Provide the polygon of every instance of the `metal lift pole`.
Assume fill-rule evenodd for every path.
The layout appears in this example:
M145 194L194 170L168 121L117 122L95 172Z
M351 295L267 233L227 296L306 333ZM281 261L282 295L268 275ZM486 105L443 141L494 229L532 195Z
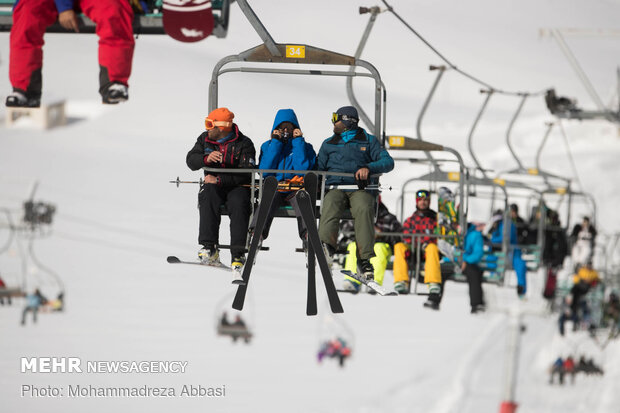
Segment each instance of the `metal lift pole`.
M528 94L523 94L520 102L518 107L509 124L508 128L506 132L506 143L511 154L517 163L519 172L525 169L516 154L511 144L510 137L512 129L516 120L520 114L525 102L529 96Z
M555 124L553 122L549 122L547 123L546 124L547 128L545 134L541 143L537 151L535 161L536 168L539 172L540 171L542 170L540 164L540 159L543 148ZM547 176L544 172L542 175L543 179L547 185L548 186L550 187L550 184L548 180Z
M250 23L261 38L269 51L273 56L281 57L282 56L280 52L276 46L276 43L253 10L248 3L247 0L237 0L237 2L242 11Z
M474 153L472 143L474 132L481 117L491 97L494 92L493 90L481 90L481 93L485 93L486 97L480 109L470 130L468 137L468 148L470 155L474 161L477 167L481 172L486 179L490 179L481 165Z
M362 53L375 22L377 15L381 12L379 7L375 7L368 8L360 8L360 14L363 12L370 12L371 14L368 22L354 56L356 60L360 59ZM356 98L353 91L353 78L351 76L346 78L346 89L348 98L352 105L356 107L362 121L372 129L374 128L374 124L363 109ZM355 71L355 67L351 67L348 71L352 73Z
M427 109L441 79L446 68L445 66L430 66L430 71L438 70L438 73L421 110L418 116L416 124L416 131L418 140L423 141L421 129L422 120L425 114ZM426 156L433 165L435 172L440 170L439 164L435 160L432 155L429 151L425 151Z

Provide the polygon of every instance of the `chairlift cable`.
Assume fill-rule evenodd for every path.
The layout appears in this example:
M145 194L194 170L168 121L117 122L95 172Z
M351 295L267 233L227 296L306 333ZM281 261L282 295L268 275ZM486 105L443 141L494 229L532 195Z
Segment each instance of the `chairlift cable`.
M416 36L452 69L469 79L495 92L503 95L518 96L528 95L533 96L541 96L546 93L546 89L536 92L513 92L495 88L489 84L474 76L460 69L451 62L436 49L423 37L409 24L395 11L393 7L388 4L386 0L382 0L388 10Z
M37 267L48 273L56 282L59 289L62 294L65 290L64 288L64 284L60 276L52 270L44 265L38 260L34 251L33 245L34 243L32 239L29 242L28 249L30 253L30 257Z
M5 245L0 248L0 255L1 255L10 248L10 244L11 245L15 235L15 227L12 221L11 215L9 210L5 208L1 208L0 210L2 210L6 215L8 223L9 235L5 244Z

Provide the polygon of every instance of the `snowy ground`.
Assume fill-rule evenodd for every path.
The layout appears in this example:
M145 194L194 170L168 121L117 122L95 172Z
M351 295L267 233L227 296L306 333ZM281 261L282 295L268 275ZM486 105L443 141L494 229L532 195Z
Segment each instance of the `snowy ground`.
M558 336L554 316L545 315L540 274L530 274L528 301L518 302L513 288L485 287L491 311L479 316L470 316L466 285L450 283L440 313L424 310L422 296L388 297L340 295L346 313L331 317L320 283L319 317L305 317L304 255L291 252L298 243L292 235L293 221L276 221L267 245L272 248L258 257L244 312L256 335L250 346L215 336L215 321L230 305L234 291L225 273L190 267L172 267L164 261L165 255L193 256L196 249L196 187L174 188L167 180L199 177L185 168L185 155L201 131L207 108L207 90L213 65L221 57L251 48L261 42L234 5L230 33L225 40L211 39L189 46L166 38L142 36L137 42L128 104L102 108L97 99L96 36L47 35L45 49L44 94L68 99L69 125L43 132L24 126L14 129L0 128L0 205L17 215L38 180L37 199L53 202L58 208L51 236L35 242L37 257L61 276L67 288L67 312L41 315L38 325L18 326L22 302L0 309L0 397L3 412L176 410L197 411L428 412L497 412L504 393L506 344L510 323L506 310L525 310L516 395L521 412L616 412L620 403L620 345L614 341L603 352L581 333ZM469 2L394 1L392 5L455 64L501 89L537 91L554 85L560 94L577 97L584 107L594 108L554 42L537 37L542 27L616 28L619 1L511 1L509 5L480 0ZM230 74L222 78L220 105L231 107L241 128L258 146L267 137L277 108L295 108L306 137L317 148L330 131L330 112L347 103L343 80ZM390 16L380 15L363 57L379 68L388 91L388 133L414 135L416 117L434 76L427 65L442 63ZM315 2L308 11L306 2L274 1L252 4L277 42L304 43L352 55L368 18L356 15L357 2ZM584 189L593 192L607 232L618 232L618 128L602 122L564 123ZM468 161L466 137L481 100L476 84L448 72L423 125L424 138L459 149ZM35 356L79 357L85 360L181 360L189 363L185 374L20 374L20 358ZM70 385L175 387L178 396L182 385L226 386L224 398L32 398L19 395L24 385L66 387ZM496 96L477 130L475 145L483 166L502 170L515 166L503 143L506 128L519 100ZM569 43L604 100L612 99L619 46L614 38L570 38ZM516 151L531 165L548 117L542 98L529 100L513 133ZM548 386L547 368L555 357L586 353L607 370L604 377L578 377L575 387ZM318 365L315 357L321 340L340 333L353 341L354 356L343 370L330 359ZM554 131L541 159L551 171L572 175L558 130ZM410 166L400 165L382 181L396 188L383 196L392 209L402 182L414 173ZM20 266L15 246L0 258L0 271L6 280L19 280ZM55 294L55 284L30 262L27 279L29 288L40 286L49 296ZM0 34L0 90L8 92L8 34ZM370 85L356 79L360 99L368 102ZM488 219L488 204L472 211L473 219ZM222 241L229 239L224 219Z

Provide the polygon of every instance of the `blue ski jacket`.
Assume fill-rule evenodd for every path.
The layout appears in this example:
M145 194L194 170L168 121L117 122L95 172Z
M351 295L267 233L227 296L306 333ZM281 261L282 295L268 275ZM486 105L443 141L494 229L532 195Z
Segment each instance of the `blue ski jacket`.
M483 256L484 252L484 242L482 234L477 230L473 224L468 225L468 231L465 238L464 244L464 248L463 259L466 263L471 264L478 264L481 260Z
M503 235L503 220L500 220L497 228L493 232L491 236L491 242L495 244L501 244ZM511 221L509 221L510 225L509 243L513 245L518 245L517 236L517 232L515 224Z
M318 170L324 171L350 173L354 173L362 167L366 167L370 170L370 174L385 173L390 172L394 167L394 161L385 148L382 148L376 137L368 133L362 128L358 128L357 133L354 138L345 143L340 135L336 134L325 140L320 148L317 162ZM354 177L328 176L326 182L329 185L347 185L356 183ZM370 183L377 183L376 178Z
M306 142L303 137L298 137L290 139L285 143L277 139L271 139L263 143L260 150L259 161L259 169L307 170L313 170L316 160L316 154L312 145ZM296 128L300 128L295 112L291 109L281 109L277 112L271 132L284 122L291 122ZM275 176L280 181L293 178L296 175L292 173L265 173L264 176Z

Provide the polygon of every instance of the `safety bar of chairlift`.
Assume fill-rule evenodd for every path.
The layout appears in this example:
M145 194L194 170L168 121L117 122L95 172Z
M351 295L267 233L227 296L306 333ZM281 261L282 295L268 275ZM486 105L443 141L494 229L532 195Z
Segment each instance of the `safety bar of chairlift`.
M263 184L263 175L267 173L281 173L285 174L290 173L297 175L305 175L309 173L313 173L323 177L320 190L322 200L325 193L326 181L326 176L336 176L354 178L355 174L353 173L347 173L312 170L294 170L272 169L262 169L240 168L228 169L224 170L220 168L203 167L202 170L209 172L218 173L257 174L259 181L258 187L259 191L259 197L262 192ZM251 199L255 199L255 185L250 185L251 195ZM383 174L371 174L368 179L374 178L379 179ZM322 211L323 204L321 201L320 210L318 211ZM370 190L378 190L378 188L373 188Z
M382 90L385 99L384 86L378 71L370 62L307 45L301 45L295 44L295 46L304 46L306 58L288 58L275 56L268 51L264 45L260 45L236 55L232 55L222 58L214 67L209 88L209 111L214 110L218 104L218 76L223 73L222 69L225 65L236 62L241 64L254 63L304 64L311 65L333 65L361 67L368 71L375 82L375 122L371 126L376 137L382 136L381 120L382 112L385 117L385 104L382 105ZM253 71L259 73L318 75L327 74L319 70L300 70L282 69L254 68ZM329 76L360 76L361 74L355 73L330 71ZM285 44L276 44L278 50L285 51ZM242 70L231 70L240 72Z

